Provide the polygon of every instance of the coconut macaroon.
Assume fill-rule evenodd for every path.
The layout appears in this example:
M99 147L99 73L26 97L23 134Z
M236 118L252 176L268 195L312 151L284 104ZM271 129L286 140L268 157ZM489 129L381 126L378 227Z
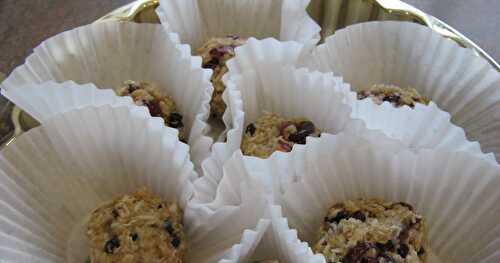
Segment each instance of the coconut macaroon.
M209 40L195 52L200 55L201 55L203 60L202 67L212 69L213 73L211 77L211 81L213 85L214 90L210 104L210 109L212 117L217 118L221 118L226 108L226 105L222 99L222 95L225 89L225 86L222 80L223 75L228 72L228 68L226 65L227 61L235 56L235 47L245 44L246 40L237 36L226 36L228 37L217 38L213 38Z
M307 136L319 137L321 133L319 129L309 120L305 118L286 118L276 113L272 113L266 112L253 123L248 124L242 139L241 149L243 154L266 158L276 151L289 152L292 150L294 144L305 144Z
M414 109L415 104L419 103L427 105L430 101L429 99L419 93L416 89L412 88L403 88L393 85L376 84L367 89L362 90L358 92L358 99L372 98L373 101L378 104L381 104L385 101L387 101L396 107L400 107L406 105Z
M160 197L143 188L131 194L118 197L94 210L89 219L87 231L90 250L90 262L94 263L119 262L148 262L181 263L187 247L182 222L182 212L176 203L163 202Z
M171 96L169 96L162 93L158 87L153 83L131 81L133 80L127 80L119 87L116 90L117 95L122 96L131 96L137 106L146 106L149 110L151 116L163 118L167 126L177 129L179 132L179 140L186 143L186 133L182 119L184 118L177 110L176 104Z
M314 251L323 254L328 262L386 262L409 263L426 262L428 248L427 244L426 223L425 219L416 213L411 205L401 202L387 202L376 199L358 199L333 205L329 210L319 231L319 238L314 247Z

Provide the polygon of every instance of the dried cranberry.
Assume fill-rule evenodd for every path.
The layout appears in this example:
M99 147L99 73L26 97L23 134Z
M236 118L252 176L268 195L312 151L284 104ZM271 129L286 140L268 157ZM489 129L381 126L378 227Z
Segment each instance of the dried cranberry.
M402 258L406 258L406 256L407 256L409 252L409 248L406 244L402 243L397 250L397 252Z
M343 263L359 263L366 253L373 247L370 243L366 242L358 242L355 247L350 248L345 256L341 261Z
M120 247L120 242L117 236L114 236L114 237L106 242L105 245L104 249L107 254L111 254L113 253L115 249Z
M202 67L205 68L215 69L216 67L220 65L220 62L218 58L212 58L211 60L205 63L204 63Z
M278 143L280 147L281 152L282 151L289 152L292 150L292 147L287 143L280 140L279 139Z
M167 124L169 127L176 128L181 128L184 126L182 121L183 117L182 115L176 112L172 112L169 116L168 119Z
M161 113L162 113L161 109L157 100L153 100L151 101L147 101L144 103L148 108L151 115L151 116L156 117L161 117Z
M256 126L252 123L250 123L246 128L245 132L251 134L249 135L253 136L256 130Z
M361 221L364 222L365 222L366 218L364 214L360 211L358 211L354 213L351 216L351 217Z

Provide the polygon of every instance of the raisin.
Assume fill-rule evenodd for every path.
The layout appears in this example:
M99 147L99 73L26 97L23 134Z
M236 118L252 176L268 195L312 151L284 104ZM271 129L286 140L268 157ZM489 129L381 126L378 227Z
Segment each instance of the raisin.
M250 123L246 128L245 132L251 134L249 135L253 136L256 130L256 126L252 123Z
M162 113L161 109L159 105L159 102L155 100L151 100L153 101L147 101L144 103L147 107L149 111L151 116L154 117L161 117L161 113Z
M382 263L396 263L396 262L390 255L384 254L379 258L384 259L384 261L379 261Z
M175 235L175 229L174 229L172 221L170 219L166 219L164 222L164 227L165 231L167 231L171 236Z
M130 236L133 241L136 241L138 238L139 237L137 233L131 233Z
M119 214L117 210L115 209L113 209L112 212L113 217L115 218L119 217Z
M420 256L424 255L426 251L425 251L424 247L421 247L417 253L419 257Z
M366 218L364 214L360 211L359 211L355 212L355 213L351 215L351 217L361 221L364 222L365 222Z
M168 119L167 124L169 127L176 128L181 128L184 126L182 121L183 117L182 115L176 112L172 112L169 116Z
M397 250L397 252L402 258L406 258L407 254L408 256L409 251L409 247L405 244L400 244L400 246Z
M239 36L235 35L229 35L225 36L228 38L233 38L231 39L236 40L240 38Z
M130 83L128 83L127 86L127 90L129 94L134 92L135 90L139 89L139 87L136 83L132 82Z
M120 247L120 242L117 236L114 236L114 237L106 242L105 245L104 249L107 254L111 254L113 253L115 249Z
M395 248L394 243L390 240L385 243L381 243L377 242L376 245L377 248L383 252L388 251L393 252Z
M181 240L177 237L178 236L174 234L170 236L172 237L171 243L174 248L180 247L179 246L181 242Z
M180 139L181 142L185 144L187 144L187 140L183 138L184 139Z
M347 212L343 210L341 211L339 211L334 218L332 218L328 221L331 223L336 222L334 223L339 223L340 221L344 219L348 219L350 216L351 215Z
M306 142L306 137L310 135L315 132L315 127L313 123L309 121L304 121L295 126L297 127L297 132L294 133L289 135L288 139L293 142L300 144L305 144Z
M395 94L390 94L392 95L388 95L383 98L383 101L387 101L391 103L394 103L399 104L401 97L399 95Z
M160 204L156 207L159 209L163 208L163 206L164 205Z

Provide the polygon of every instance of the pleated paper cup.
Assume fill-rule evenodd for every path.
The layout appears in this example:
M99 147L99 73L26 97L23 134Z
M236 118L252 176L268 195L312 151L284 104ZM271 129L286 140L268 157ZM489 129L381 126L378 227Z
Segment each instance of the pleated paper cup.
M37 47L21 66L15 69L1 85L2 92L22 108L27 110L39 103L39 98L50 99L53 94L39 91L36 96L31 95L34 90L52 87L52 82L49 86L46 81L63 82L71 80L79 84L91 83L100 89L113 89L118 87L126 80L146 81L157 84L161 91L172 97L176 104L179 112L183 115L193 160L198 163L208 155L212 139L208 137L209 127L206 122L209 115L209 103L213 89L210 82L210 70L201 69L201 59L189 55L189 47L177 44L176 36L165 32L161 25L120 22L105 22L91 24L67 31L50 38ZM31 111L34 116L45 116L49 113ZM71 97L68 99L66 110L70 108ZM64 96L58 93L58 97ZM22 97L22 101L17 100Z
M494 162L495 158L491 152L483 152L478 142L467 138L464 129L452 123L450 114L442 110L432 101L429 105L417 104L413 109L407 106L396 108L388 102L378 105L369 99L357 100L355 89L352 85L345 84L346 103L352 109L350 118L364 121L368 129L380 130L389 137L401 140L411 148L439 149L449 151L464 151L472 153ZM265 40L250 40L248 44L236 50L237 56L228 62L229 74L224 78L227 83L231 78L239 79L238 75L245 74L244 71L250 69L257 71L259 75L266 75L270 64L279 67L290 65L300 68L307 59L314 61L326 61L335 65L319 51L330 50L322 44L315 52L314 59L307 58L310 56L309 49L298 43L290 42L280 42L269 39ZM315 67L326 73L333 73L323 68ZM337 72L333 71L334 76L329 77L334 77ZM236 84L237 89L242 89ZM342 81L348 81L342 77Z
M427 27L413 23L384 21L364 23L350 26L337 32L316 49L310 59L304 63L307 67L325 72L332 72L343 77L356 90L367 88L374 84L391 84L403 87L412 87L435 102L439 107L451 114L453 123L464 128L469 138L474 141L479 141L484 152L494 152L498 161L500 154L500 89L500 74L485 60L475 55L472 50L459 47L456 43L445 38Z
M277 203L282 207L282 215L275 213L272 225L276 240L275 245L281 247L278 254L279 258L288 262L325 262L311 260L315 258L309 250L304 248L302 241L307 241L311 248L328 209L335 203L361 198L381 198L388 201L405 202L414 206L417 212L427 219L428 231L428 239L430 243L429 262L498 262L500 258L498 239L500 235L500 214L497 206L500 201L500 167L466 153L429 150L389 152L377 147L368 146L359 148L332 149L329 143L325 142L319 145L325 149L319 155L316 149L310 149L311 158L302 159L307 170L292 170L292 176L301 176L302 180L289 184ZM286 161L273 161L274 170L288 169L296 165ZM274 174L265 174L261 171L257 174L247 168L249 177L253 178L274 176ZM297 260L305 257L312 259L307 261ZM287 222L291 228L286 228ZM294 236L296 230L298 235Z
M57 83L53 81L48 81L40 84L27 84L18 88L11 89L4 91L3 95L12 101L15 101L17 106L21 107L29 114L41 122L45 121L55 115L75 109L94 106L96 107L104 105L121 106L133 106L135 105L131 97L127 96L117 96L113 90L109 89L99 89L92 83L80 85L72 81L66 81L62 83Z
M43 122L41 127L33 129L19 137L0 152L0 222L0 235L3 240L0 244L0 261L14 262L84 262L89 253L85 232L86 219L95 208L119 195L133 192L139 188L146 187L168 202L177 202L184 211L184 224L188 242L187 262L238 262L254 249L268 226L269 222L247 221L246 216L262 209L251 205L205 214L198 208L192 208L189 203L193 193L193 181L198 177L190 160L188 146L177 139L177 130L163 126L162 118L151 118L144 107L113 106L106 105L99 107L88 107L59 114ZM229 228L227 221L232 221ZM193 215L200 216L193 219Z
M330 151L341 152L352 148L357 149L369 146L381 148L396 153L407 149L399 141L388 138L378 131L369 130L363 127L362 122L355 122L347 131L337 135L324 134L321 138L308 138L307 145L297 145L292 154L279 154L273 155L267 160L259 158L243 156L242 152L236 151L223 165L223 175L218 177L219 173L215 167L207 169L208 173L194 182L194 197L190 205L202 203L210 211L218 209L225 205L240 202L242 193L250 189L254 190L252 201L257 202L264 198L269 205L263 219L271 221L272 226L265 233L252 258L254 260L274 259L278 258L283 262L321 262L322 256L314 255L307 244L297 239L296 231L289 228L285 220L281 215L281 206L269 206L275 203L280 204L281 194L293 183L301 180L303 175L308 168L304 159L313 159L322 155L324 151ZM290 256L286 250L296 251L297 256ZM323 144L328 144L328 148L322 147ZM275 162L282 164L277 166ZM254 185L251 188L246 185Z
M156 11L162 24L168 32L174 32L178 34L181 42L189 44L192 50L199 48L209 39L215 37L224 37L230 35L237 35L244 38L254 37L260 39L271 37L284 41L295 41L313 44L318 43L320 28L308 14L306 10L310 0L276 0L266 1L242 0L238 1L224 0L160 0L160 4Z

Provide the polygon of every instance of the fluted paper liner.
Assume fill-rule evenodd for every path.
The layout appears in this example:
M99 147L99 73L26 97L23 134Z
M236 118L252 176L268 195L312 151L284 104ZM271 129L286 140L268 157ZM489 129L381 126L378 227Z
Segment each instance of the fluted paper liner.
M436 103L441 108L451 114L453 122L464 129L471 140L480 142L484 152L494 152L498 161L500 157L500 74L485 60L475 55L472 50L463 48L453 41L446 39L429 28L414 23L383 21L357 24L338 31L315 50L312 57L304 64L311 68L340 75L357 90L369 87L374 84L392 84L404 87L413 87Z
M350 117L354 119L360 119L366 123L367 128L380 130L389 137L401 140L411 148L417 148L438 149L454 151L464 151L472 153L494 162L494 157L492 153L484 154L478 142L468 140L463 129L450 121L452 115L440 109L433 101L429 105L417 104L413 109L406 106L396 108L388 102L378 105L369 99L357 100L355 92L351 90L352 85L344 84L344 89L346 97L345 103L352 109ZM273 71L268 75L268 65L273 64L277 67L290 66L301 67L310 55L309 49L298 43L279 42L271 39L264 40L250 40L248 44L236 50L236 57L228 62L229 73L224 80L229 83L232 78L238 79L238 75L245 74L243 71L253 70L258 72L257 75L271 78ZM336 65L323 51L328 49L324 44L314 51L314 61L323 61ZM318 69L329 74L333 73L323 68ZM238 89L243 89L238 85L233 85ZM333 71L334 76L339 73ZM346 82L346 79L341 79Z
M98 107L88 107L59 114L43 122L41 127L33 129L19 137L0 152L0 235L3 240L0 244L0 261L31 262L84 262L88 254L85 238L84 226L89 214L99 205L118 195L133 192L144 185L167 201L178 202L185 212L184 222L190 246L196 248L189 250L189 257L200 257L207 260L189 262L215 262L219 259L226 259L222 262L236 262L254 249L266 227L266 222L261 223L235 220L259 209L248 205L245 209L238 207L229 212L216 211L198 220L196 225L189 216L202 208L190 208L189 203L193 190L192 182L198 177L189 158L189 147L178 140L176 130L164 126L162 118L151 118L144 107L113 106L105 105ZM230 228L225 222L232 218ZM213 244L220 245L214 248Z
M172 97L176 103L179 111L183 115L194 162L198 163L205 158L208 154L212 139L208 137L209 127L206 122L209 115L209 103L213 89L210 82L210 70L201 69L201 58L190 56L187 45L178 45L175 35L165 33L161 25L132 23L128 22L105 22L91 24L61 33L41 43L26 60L24 64L14 70L12 74L1 84L2 94L22 93L25 100L20 106L37 103L33 101L44 94L38 93L37 97L31 95L22 88L49 81L62 82L71 80L79 84L92 83L100 89L112 89L117 87L127 80L146 81L156 83L161 90ZM30 112L38 116L46 113L39 113ZM17 104L17 100L12 101Z
M6 90L2 93L10 100L16 102L16 105L41 122L57 114L69 111L73 109L94 106L110 105L115 106L123 105L126 106L133 106L135 105L131 97L127 96L119 97L112 89L99 89L92 84L79 85L72 81L68 81L61 83L57 83L52 81L48 81L40 84L27 84L22 87Z
M264 1L242 0L238 1L226 0L160 0L160 4L156 11L161 22L167 31L177 33L181 42L190 44L192 50L199 48L209 39L213 37L223 37L229 35L237 35L244 38L255 37L260 39L271 37L284 41L296 41L314 44L318 41L320 28L305 11L310 0L278 0Z
M280 207L272 207L272 227L262 241L267 246L258 246L268 251L257 251L271 258L277 258L286 262L326 262L311 252L310 247L314 244L317 233L327 211L335 203L360 198L381 198L389 201L406 202L414 206L417 212L427 218L430 247L429 262L497 262L500 258L498 238L500 234L500 212L497 207L500 200L500 166L464 152L451 152L423 149L414 151L405 147L380 147L374 143L358 146L340 143L345 140L356 140L356 137L347 133L340 135L329 135L309 141L303 148L303 154L295 151L287 155L275 155L273 161L265 163L266 167L259 167L255 162L250 164L246 163L243 156L236 154L226 162L226 166L232 166L233 174L225 173L220 186L225 185L226 177L232 177L232 181L244 182L257 180L264 184L273 183L272 187L266 186L268 199ZM275 178L284 176L301 179L283 184L282 180ZM277 198L268 193L278 194ZM218 193L225 192L219 188ZM309 247L303 241L309 242Z
M500 234L500 214L498 210L500 199L500 167L463 152L452 153L433 150L421 150L417 153L406 151L395 154L380 149L366 147L361 149L349 149L340 153L333 151L321 158L306 159L308 169L303 176L303 180L290 186L282 196L283 213L292 227L298 231L300 239L308 242L312 245L320 225L329 207L335 203L358 198L381 198L391 201L403 201L413 205L418 213L422 214L428 221L428 234L432 256L429 262L497 262L500 258L497 239Z

